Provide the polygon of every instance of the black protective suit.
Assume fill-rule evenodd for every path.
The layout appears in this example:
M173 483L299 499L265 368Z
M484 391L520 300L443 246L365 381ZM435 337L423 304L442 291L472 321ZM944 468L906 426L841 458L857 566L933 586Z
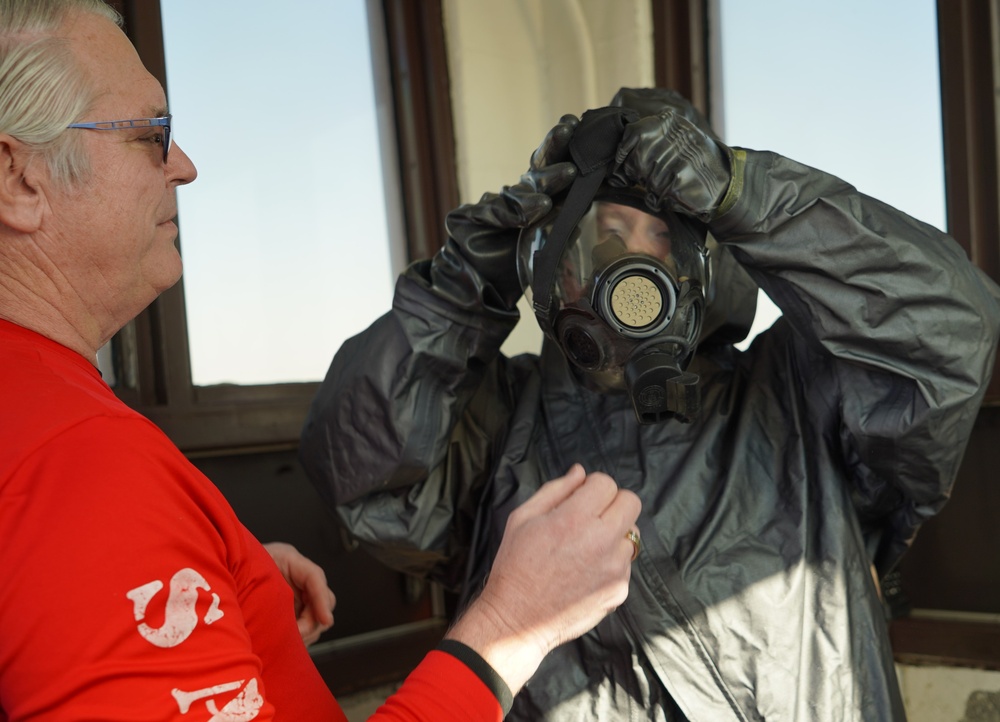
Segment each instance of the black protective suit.
M737 204L708 226L722 247L710 327L690 368L700 375L702 410L696 422L640 426L625 395L595 394L580 384L556 346L547 340L540 356L503 357L499 349L518 314L494 303L488 282L452 248L411 267L399 278L392 310L338 351L304 428L301 458L312 479L352 534L385 564L473 593L483 585L510 511L574 462L606 473L642 498L641 545L627 601L589 634L554 651L518 696L509 720L867 721L905 719L872 566L883 574L897 562L921 524L945 504L992 368L1000 320L1000 293L951 238L830 176L769 152L748 151ZM731 344L748 330L757 290L734 258L782 309L784 315L743 353Z

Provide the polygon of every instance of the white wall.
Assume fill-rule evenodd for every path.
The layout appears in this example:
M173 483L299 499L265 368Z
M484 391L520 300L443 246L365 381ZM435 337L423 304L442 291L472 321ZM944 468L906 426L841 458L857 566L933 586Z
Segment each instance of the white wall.
M653 86L652 24L649 0L470 0L444 0L444 13L454 114L459 189L463 203L477 200L485 191L498 191L502 186L515 184L527 167L532 152L564 113L579 115L587 109L608 104L619 88ZM508 355L540 349L541 335L531 309L522 298L520 323L501 349Z

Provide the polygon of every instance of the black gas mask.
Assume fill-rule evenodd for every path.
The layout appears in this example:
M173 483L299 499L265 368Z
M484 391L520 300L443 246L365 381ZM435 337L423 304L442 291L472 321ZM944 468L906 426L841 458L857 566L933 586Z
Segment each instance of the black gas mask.
M569 146L580 174L566 194L553 198L553 210L545 219L521 233L518 251L519 277L544 333L557 344L587 386L597 391L627 391L640 423L655 423L672 417L689 423L697 415L700 404L696 375L687 371L700 333L710 279L709 255L705 245L706 228L696 220L667 211L650 212L645 206L643 189L612 188L606 182L624 126L638 117L634 112L615 107L585 112Z

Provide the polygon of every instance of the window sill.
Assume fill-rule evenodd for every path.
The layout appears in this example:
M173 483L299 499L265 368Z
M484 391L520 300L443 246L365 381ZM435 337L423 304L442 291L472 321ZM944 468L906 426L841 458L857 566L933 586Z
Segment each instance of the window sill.
M898 663L913 665L931 665L955 667L965 667L988 670L1000 670L1000 621L968 621L960 619L949 619L909 617L893 620L890 624L890 638L895 658Z

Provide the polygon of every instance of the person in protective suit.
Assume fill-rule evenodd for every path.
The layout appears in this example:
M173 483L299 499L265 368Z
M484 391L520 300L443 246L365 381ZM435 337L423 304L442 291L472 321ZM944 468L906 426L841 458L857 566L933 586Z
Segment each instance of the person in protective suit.
M509 720L905 720L876 577L892 570L923 522L947 500L992 369L1000 320L1000 291L949 237L829 175L773 153L725 146L686 100L668 90L624 89L614 98L596 156L576 143L593 124L567 115L543 141L521 183L449 213L446 244L433 259L414 263L398 280L392 310L337 352L303 429L301 460L319 490L351 533L381 562L460 591L463 605L482 588L510 511L571 462L608 473L642 498L641 551L633 566L629 599L588 634L553 651L518 696ZM502 356L500 346L517 321L516 302L526 288L546 336L540 355ZM744 352L733 347L749 330L759 285L784 314ZM640 225L661 245L636 245L630 238ZM638 211L652 218L627 226Z

